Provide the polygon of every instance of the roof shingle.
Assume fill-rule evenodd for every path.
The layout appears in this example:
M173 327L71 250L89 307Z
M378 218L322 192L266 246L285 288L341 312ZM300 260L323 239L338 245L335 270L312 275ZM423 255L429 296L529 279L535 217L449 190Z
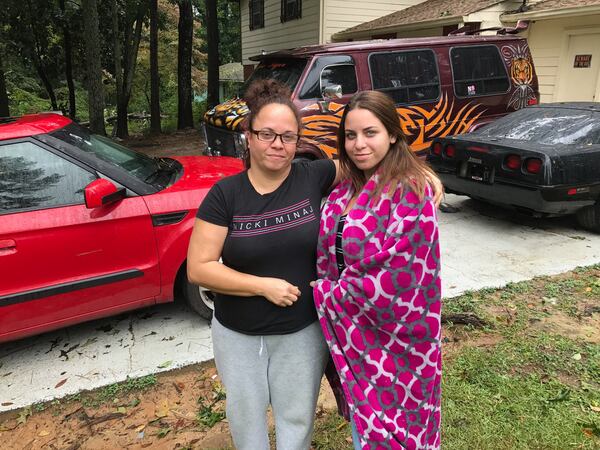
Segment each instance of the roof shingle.
M399 11L387 15L355 26L339 32L338 34L343 34L351 32L368 31L372 31L385 28L427 21L445 17L460 17L473 13L502 2L503 0L428 0ZM582 1L600 1L600 0L579 0ZM559 1L557 0L547 0L550 1ZM568 1L577 1L575 0L565 0Z
M552 10L581 7L596 5L600 5L600 0L547 0L536 3L528 5L526 12L533 11Z

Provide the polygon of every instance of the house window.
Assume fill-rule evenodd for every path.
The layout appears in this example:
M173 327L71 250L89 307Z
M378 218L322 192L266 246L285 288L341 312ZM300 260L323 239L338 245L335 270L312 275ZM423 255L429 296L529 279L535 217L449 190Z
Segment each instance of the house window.
M370 54L369 59L369 65L374 89L384 92L390 96L396 104L407 103L416 103L435 100L440 96L440 84L435 55L431 50L418 50L414 51Z
M301 18L301 7L302 5L301 0L281 0L281 22L285 22Z
M451 49L451 61L454 80L454 84L455 92L458 97L471 97L503 93L507 92L510 86L507 72L497 47L495 46L470 46L468 47L456 47Z
M253 30L265 27L264 26L264 0L249 0L249 29Z

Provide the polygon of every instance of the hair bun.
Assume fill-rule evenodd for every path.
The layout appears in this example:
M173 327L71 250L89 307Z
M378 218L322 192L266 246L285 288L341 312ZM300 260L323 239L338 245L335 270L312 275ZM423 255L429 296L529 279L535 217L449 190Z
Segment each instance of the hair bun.
M260 79L252 82L246 91L243 97L250 111L257 111L267 103L271 102L275 99L291 99L291 91L288 86L274 79Z

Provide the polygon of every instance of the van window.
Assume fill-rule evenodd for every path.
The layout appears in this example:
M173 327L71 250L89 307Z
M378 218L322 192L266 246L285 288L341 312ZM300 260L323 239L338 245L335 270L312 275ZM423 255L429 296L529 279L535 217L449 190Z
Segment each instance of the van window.
M436 60L434 52L430 50L417 50L413 51L370 54L369 59L369 64L372 80L373 88L386 93L397 103L415 103L436 100L440 94L440 86Z
M274 79L288 86L293 92L306 65L306 59L274 59L272 60L265 60L261 61L246 82L245 82L240 91L243 94L251 83L256 80L263 79Z
M351 56L345 55L321 56L313 64L301 89L299 99L316 99L322 97L322 91L325 87L336 84L341 86L343 95L350 94L357 92L358 86L354 62Z
M507 72L498 50L496 46L471 46L467 47L456 47L451 49L451 61L454 79L455 94L459 97L469 97L498 94L507 92L510 86Z

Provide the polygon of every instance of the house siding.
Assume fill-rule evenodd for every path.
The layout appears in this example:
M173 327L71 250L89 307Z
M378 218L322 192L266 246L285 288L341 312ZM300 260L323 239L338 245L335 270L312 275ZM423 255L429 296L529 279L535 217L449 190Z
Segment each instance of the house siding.
M406 8L422 2L422 0L405 0L401 1L395 0L362 1L352 0L323 0L324 9L323 31L322 40L324 44L332 41L331 36L336 33L357 25L364 23ZM360 34L361 38L370 38L369 32ZM381 32L376 32L373 34L381 34Z
M281 8L281 0L265 0L265 15L264 28L249 31L249 15L248 0L240 0L241 14L242 54L243 64L256 64L248 59L264 50L268 52L305 45L317 44L319 40L320 22L320 0L302 0L302 18L283 23L280 22Z
M480 28L502 27L503 25L500 19L500 15L518 9L521 5L523 1L505 1L476 12L467 16L467 22L481 22ZM496 34L492 31L486 34Z
M585 30L596 33L600 33L600 14L587 16L546 20L538 20L529 27L528 40L537 73L541 98L541 102L550 102L555 101L560 79L561 68L574 62L566 60L563 49L570 33L580 30ZM569 80L562 80L565 84Z

